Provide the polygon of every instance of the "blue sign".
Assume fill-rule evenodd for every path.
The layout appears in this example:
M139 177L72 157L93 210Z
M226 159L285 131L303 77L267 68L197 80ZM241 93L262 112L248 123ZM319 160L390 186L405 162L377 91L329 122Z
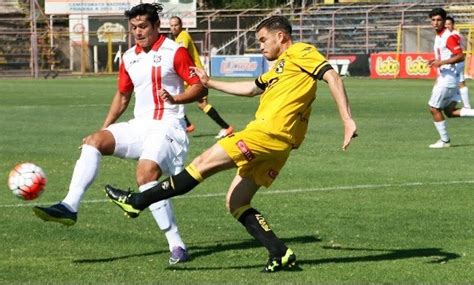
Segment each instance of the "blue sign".
M210 70L211 76L220 77L250 77L255 78L259 76L268 70L268 65L266 59L261 55L238 56L232 55L234 56L211 56L211 68Z

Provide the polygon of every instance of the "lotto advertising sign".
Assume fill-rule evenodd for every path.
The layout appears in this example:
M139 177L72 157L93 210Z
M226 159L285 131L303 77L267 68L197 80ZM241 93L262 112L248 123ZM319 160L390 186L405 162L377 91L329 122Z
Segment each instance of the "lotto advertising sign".
M435 68L431 68L427 65L429 61L435 57L432 53L402 53L398 55L398 61L396 53L380 53L378 54L372 54L370 58L370 74L371 78L384 78L388 79L399 78L408 78L415 79L419 78L432 79L436 78L437 72Z
M211 61L211 76L224 77L257 77L268 70L268 64L265 58L261 55L251 55L247 56L212 56Z

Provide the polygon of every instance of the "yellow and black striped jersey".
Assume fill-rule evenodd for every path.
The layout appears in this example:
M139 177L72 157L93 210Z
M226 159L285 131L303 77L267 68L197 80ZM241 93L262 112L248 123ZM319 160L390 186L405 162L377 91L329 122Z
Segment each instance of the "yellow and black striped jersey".
M185 47L188 51L196 66L200 68L203 68L198 51L189 33L183 30L179 34L176 38L175 41L178 45Z
M253 121L248 124L248 128L257 128L267 133L281 137L296 148L301 144L304 139L307 129L308 122L311 111L311 105L316 96L317 83L316 79L321 79L326 71L332 68L325 58L320 54L314 46L303 43L295 43L279 56L270 70L259 77L255 80L256 85L264 91L261 96L259 106Z

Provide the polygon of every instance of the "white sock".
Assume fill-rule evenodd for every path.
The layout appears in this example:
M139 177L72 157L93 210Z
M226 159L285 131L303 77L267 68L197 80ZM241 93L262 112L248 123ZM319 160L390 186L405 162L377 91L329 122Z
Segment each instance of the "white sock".
M460 109L460 117L473 117L474 115L474 109L466 108L465 107Z
M438 122L434 122L434 124L440 136L441 140L445 142L449 142L450 140L448 135L447 128L446 120L445 120Z
M469 87L465 86L459 89L459 90L461 97L464 108L469 108L470 110L471 106L469 100L468 88Z
M164 200L151 204L149 208L156 222L161 230L164 231L169 247L170 251L175 247L180 247L186 250L186 247L181 238L179 232L173 212L172 205L170 200ZM142 192L158 184L158 181L153 181L140 186L139 187L139 191Z
M89 145L83 145L82 147L81 154L75 165L75 166L71 180L68 193L61 203L65 204L76 213L79 209L79 205L83 195L94 180L98 172L102 155L96 148Z

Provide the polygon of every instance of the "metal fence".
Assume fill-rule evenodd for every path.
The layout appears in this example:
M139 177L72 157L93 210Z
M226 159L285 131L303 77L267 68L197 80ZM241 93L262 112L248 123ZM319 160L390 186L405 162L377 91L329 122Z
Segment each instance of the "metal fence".
M255 26L264 18L274 14L281 14L287 16L293 24L293 36L295 40L312 43L325 55L343 54L370 54L376 52L412 51L431 52L433 33L429 26L428 13L433 7L439 7L441 3L402 3L392 4L350 4L328 5L314 4L306 8L288 6L274 9L218 10L197 11L197 27L189 30L203 56L207 58L215 54L230 54L259 53L254 31ZM42 10L30 1L3 0L0 4L0 76L53 76L58 72L62 74L91 74L109 73L117 71L120 54L133 45L133 40L127 30L127 22L123 16L107 17L89 17L89 33L69 27L69 18L63 16L47 15L42 14ZM463 2L443 5L455 19L466 27L474 24L474 5ZM1 6L9 1L22 4L13 10L9 10ZM472 34L466 29L468 42L472 48ZM162 29L163 33L168 34L168 29ZM123 31L116 28L123 25Z

